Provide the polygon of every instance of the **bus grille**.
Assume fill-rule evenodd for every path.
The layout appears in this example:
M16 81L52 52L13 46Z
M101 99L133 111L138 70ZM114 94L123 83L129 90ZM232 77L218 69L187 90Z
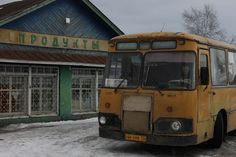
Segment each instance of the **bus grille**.
M129 132L146 133L150 131L150 127L151 121L150 123L151 115L151 103L152 105L151 97L145 96L125 96L123 100L123 129L125 132Z

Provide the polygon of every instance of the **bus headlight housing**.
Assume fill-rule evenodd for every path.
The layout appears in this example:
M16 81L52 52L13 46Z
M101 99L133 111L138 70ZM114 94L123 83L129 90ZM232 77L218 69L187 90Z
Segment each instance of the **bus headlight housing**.
M193 121L192 119L176 118L159 118L154 124L154 131L155 133L166 134L175 134L192 133L193 131Z
M98 121L100 125L100 126L105 127L110 127L118 129L120 129L121 125L121 121L118 116L118 115L111 113L99 113L98 117Z

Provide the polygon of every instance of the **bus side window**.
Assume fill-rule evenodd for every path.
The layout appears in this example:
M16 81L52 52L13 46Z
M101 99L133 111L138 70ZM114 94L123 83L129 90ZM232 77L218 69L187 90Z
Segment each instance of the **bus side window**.
M226 86L227 84L226 67L226 62L225 51L223 50L213 48L210 50L211 64L211 68L212 84L214 86Z
M200 62L199 60L200 64L200 71L203 67L208 69L208 59L207 55L203 54L201 54L200 57ZM200 78L200 84L202 84L202 80L201 79L203 78ZM209 77L207 78L209 79ZM200 75L200 77L201 77L201 76ZM209 81L210 80L208 80L208 81Z
M208 64L207 55L201 54L200 57L200 68L204 67L208 67Z
M228 72L229 84L232 85L236 85L236 53L230 52L228 52L228 66L229 74Z

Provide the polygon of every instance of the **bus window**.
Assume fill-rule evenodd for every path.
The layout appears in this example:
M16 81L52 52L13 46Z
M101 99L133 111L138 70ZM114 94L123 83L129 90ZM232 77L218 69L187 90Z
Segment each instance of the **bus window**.
M147 53L144 60L144 71L143 86L147 88L164 89L194 89L195 87L195 54L191 52L158 52L156 53Z
M212 49L210 50L211 62L212 84L214 86L225 86L227 83L226 70L225 55L225 51L223 50L216 49Z
M208 55L205 55L201 54L200 57L200 68L203 67L208 67L207 56Z
M133 87L137 87L139 82L140 72L142 56L141 53L114 53L109 55L110 64L106 67L107 69L105 75L105 87L117 87L121 82L121 86L119 87L126 87L128 88Z
M228 75L229 79L229 84L232 85L236 85L236 53L230 52L228 54L228 63L229 77Z

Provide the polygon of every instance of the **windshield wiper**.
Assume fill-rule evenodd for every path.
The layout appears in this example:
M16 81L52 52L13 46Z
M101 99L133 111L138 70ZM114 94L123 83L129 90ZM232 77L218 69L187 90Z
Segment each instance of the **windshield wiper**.
M159 89L157 90L161 96L162 96L166 95Z
M163 96L166 95L160 90L164 89L166 89L162 87L162 88L155 86L155 88L159 93L162 97Z
M116 94L117 91L125 80L127 79L125 78L122 79L122 80L115 89L114 91Z

